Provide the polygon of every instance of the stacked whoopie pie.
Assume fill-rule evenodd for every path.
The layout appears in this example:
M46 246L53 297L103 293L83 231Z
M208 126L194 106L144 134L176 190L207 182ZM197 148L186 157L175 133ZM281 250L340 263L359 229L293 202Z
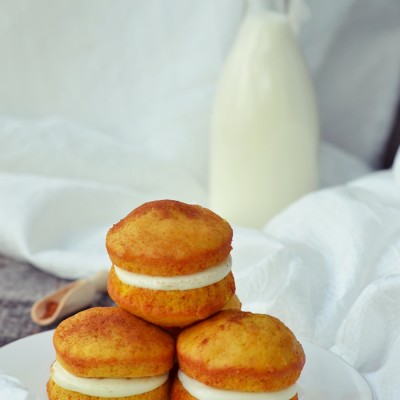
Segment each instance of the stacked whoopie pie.
M108 283L108 293L118 307L99 307L83 311L65 320L56 328L53 340L56 352L56 360L52 367L47 389L49 400L152 399L218 399L273 399L286 400L297 399L296 382L306 361L303 349L291 331L279 320L271 316L240 311L240 302L235 293L235 283L231 268L232 229L229 223L207 208L171 200L159 200L140 205L107 232L106 247L112 263ZM173 368L177 359L179 366Z
M51 376L47 384L47 391L49 400L96 400L105 398L112 399L137 400L159 400L168 398L169 386L169 373L174 364L175 346L174 339L166 332L150 323L132 315L119 307L95 307L76 314L60 323L55 331L53 339L56 355L56 360L51 367Z
M109 230L106 240L106 247L113 265L111 269L108 285L108 291L112 299L122 308L155 324L165 327L184 327L209 316L222 309L236 292L230 257L232 237L232 228L225 220L209 210L197 205L190 205L176 201L164 200L146 203L136 209Z

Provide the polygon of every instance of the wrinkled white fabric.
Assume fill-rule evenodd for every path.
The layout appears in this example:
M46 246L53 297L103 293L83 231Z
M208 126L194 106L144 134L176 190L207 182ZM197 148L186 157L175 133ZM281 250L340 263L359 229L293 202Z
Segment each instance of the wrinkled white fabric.
M298 335L333 351L364 374L374 389L378 399L397 399L400 395L400 379L396 364L400 358L400 265L398 261L400 253L400 185L396 183L392 171L373 174L345 185L319 191L304 197L272 220L263 231L236 229L233 250L233 271L236 278L238 293L246 309L277 315L291 327Z
M5 374L0 371L0 400L33 400L29 396L28 390L21 384L21 382L14 377L7 374Z
M102 134L65 120L55 119L46 119L38 121L23 122L7 119L0 119L0 139L2 146L0 161L0 252L13 257L26 260L48 272L64 277L75 278L87 276L103 268L108 268L109 262L105 249L105 236L108 229L135 207L146 201L162 198L177 198L183 201L204 203L206 199L205 190L191 174L180 166L158 160L153 157L140 154L134 149Z
M28 261L39 268L62 277L73 278L85 277L109 266L109 260L105 250L105 236L108 229L134 208L146 201L164 198L172 198L191 203L207 205L207 188L199 182L195 176L177 163L165 162L102 134L67 120L58 118L24 121L0 117L0 142L2 146L0 161L0 253ZM367 166L353 157L327 144L321 144L321 187L343 183L355 176L360 176L369 170Z

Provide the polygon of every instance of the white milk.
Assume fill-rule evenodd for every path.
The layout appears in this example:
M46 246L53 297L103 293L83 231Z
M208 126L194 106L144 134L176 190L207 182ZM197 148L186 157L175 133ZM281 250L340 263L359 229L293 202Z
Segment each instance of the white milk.
M260 12L250 11L244 20L222 72L215 102L211 130L210 189L210 208L234 224L255 227L261 227L275 214L306 193L316 188L317 178L318 121L313 86L301 52L285 14L264 10Z

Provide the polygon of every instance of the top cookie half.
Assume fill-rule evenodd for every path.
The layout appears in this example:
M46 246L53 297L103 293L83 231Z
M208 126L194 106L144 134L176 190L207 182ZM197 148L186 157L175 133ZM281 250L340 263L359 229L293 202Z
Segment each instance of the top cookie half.
M110 258L113 264L125 270L141 274L157 276L173 276L190 274L201 271L218 264L225 260L230 253L233 233L230 224L225 220L208 209L198 205L188 204L173 200L159 200L146 203L137 208L116 224L108 231L106 239L106 247Z

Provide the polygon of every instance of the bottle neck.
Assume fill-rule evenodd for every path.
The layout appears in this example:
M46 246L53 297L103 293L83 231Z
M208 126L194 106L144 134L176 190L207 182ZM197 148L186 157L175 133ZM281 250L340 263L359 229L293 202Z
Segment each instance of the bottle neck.
M273 12L280 13L284 14L287 13L288 5L289 0L247 0L247 13Z

